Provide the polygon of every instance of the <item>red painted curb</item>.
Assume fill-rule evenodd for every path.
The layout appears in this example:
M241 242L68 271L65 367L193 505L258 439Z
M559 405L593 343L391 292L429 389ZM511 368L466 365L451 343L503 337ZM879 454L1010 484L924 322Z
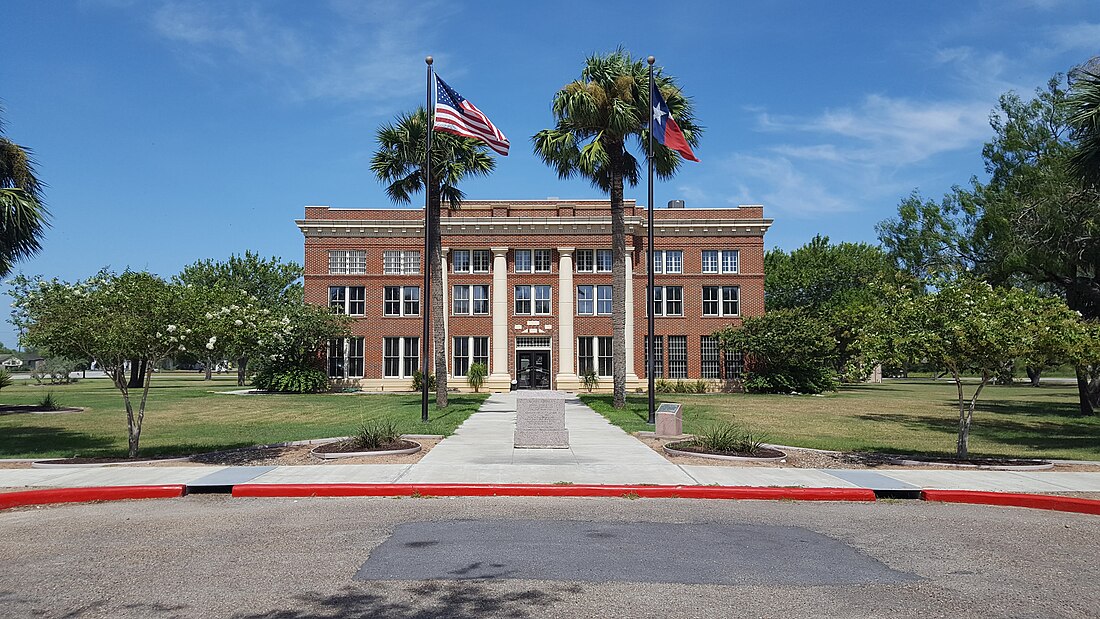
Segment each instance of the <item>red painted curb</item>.
M361 496L490 496L673 498L710 499L736 499L826 501L875 501L873 490L858 488L782 488L760 487L703 486L575 485L513 484L368 484L345 483L341 484L243 484L232 487L232 497L338 497Z
M5 493L0 493L0 510L20 506L63 503L162 498L172 498L184 496L185 485L157 485L155 486L121 486L47 489Z
M1100 515L1100 500L1085 499L1081 498L1043 495L954 490L923 490L922 499L928 501L1020 507Z

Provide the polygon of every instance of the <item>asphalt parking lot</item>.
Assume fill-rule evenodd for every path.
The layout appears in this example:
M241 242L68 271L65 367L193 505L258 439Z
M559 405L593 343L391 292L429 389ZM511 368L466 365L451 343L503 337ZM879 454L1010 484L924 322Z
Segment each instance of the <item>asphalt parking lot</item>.
M870 504L749 501L506 498L245 499L205 494L180 499L24 508L1 512L0 615L15 617L223 617L285 619L345 617L754 617L1100 617L1095 568L1100 549L1100 517L1023 509L897 501Z

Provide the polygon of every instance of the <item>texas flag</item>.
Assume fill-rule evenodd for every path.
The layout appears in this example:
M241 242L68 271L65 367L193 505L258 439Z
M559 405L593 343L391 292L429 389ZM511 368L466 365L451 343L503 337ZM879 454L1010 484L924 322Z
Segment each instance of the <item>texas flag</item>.
M670 114L669 108L658 89L653 87L652 93L653 135L654 139L668 148L678 152L686 159L693 161L698 161L681 130Z

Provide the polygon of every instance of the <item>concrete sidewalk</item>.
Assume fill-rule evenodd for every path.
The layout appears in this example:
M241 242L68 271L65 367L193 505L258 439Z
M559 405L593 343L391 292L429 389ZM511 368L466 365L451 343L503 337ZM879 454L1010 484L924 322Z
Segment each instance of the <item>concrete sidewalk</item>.
M674 464L581 403L575 396L567 399L566 421L570 436L570 449L513 449L512 444L515 421L515 394L490 395L480 410L415 464L335 465L258 467L168 467L146 466L63 469L0 469L0 487L73 487L181 484L196 488L252 483L276 484L381 483L469 483L478 484L533 483L695 485L828 488L862 488L900 492L932 489L1038 493L1073 492L1100 492L1100 473L1084 472L953 470L866 470L691 466Z

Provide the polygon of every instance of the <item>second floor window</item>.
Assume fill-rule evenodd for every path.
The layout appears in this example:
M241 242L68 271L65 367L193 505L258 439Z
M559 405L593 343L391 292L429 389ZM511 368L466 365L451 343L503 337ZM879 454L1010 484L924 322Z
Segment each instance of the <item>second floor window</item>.
M488 273L490 270L491 258L491 252L488 250L453 250L451 260L452 272L457 273Z
M419 315L420 304L419 287L415 286L387 286L384 290L384 302L383 315L388 316L415 316Z
M682 286L659 286L654 288L653 303L654 316L683 316L683 307Z
M350 287L340 286L329 286L329 300L330 306L335 313L357 316L365 315L365 288L361 286L354 286Z
M702 312L703 316L739 316L739 286L703 286Z
M612 286L606 285L592 286L594 285L582 285L577 287L577 315L610 315L612 312Z
M527 272L551 272L551 251L547 249L537 249L535 250L515 250L514 257L514 269L516 273Z
M365 251L361 250L328 250L328 257L329 262L328 271L329 274L349 275L350 274L366 274L366 266Z
M387 275L397 275L420 274L420 251L405 251L391 250L383 252L383 273Z
M580 249L576 251L576 272L612 272L612 267L613 257L612 250L606 250Z
M489 285L459 285L453 287L452 304L452 315L488 315L490 306L489 299Z
M530 314L543 315L551 313L551 286L547 285L537 285L535 286L525 285L515 287L515 314Z

